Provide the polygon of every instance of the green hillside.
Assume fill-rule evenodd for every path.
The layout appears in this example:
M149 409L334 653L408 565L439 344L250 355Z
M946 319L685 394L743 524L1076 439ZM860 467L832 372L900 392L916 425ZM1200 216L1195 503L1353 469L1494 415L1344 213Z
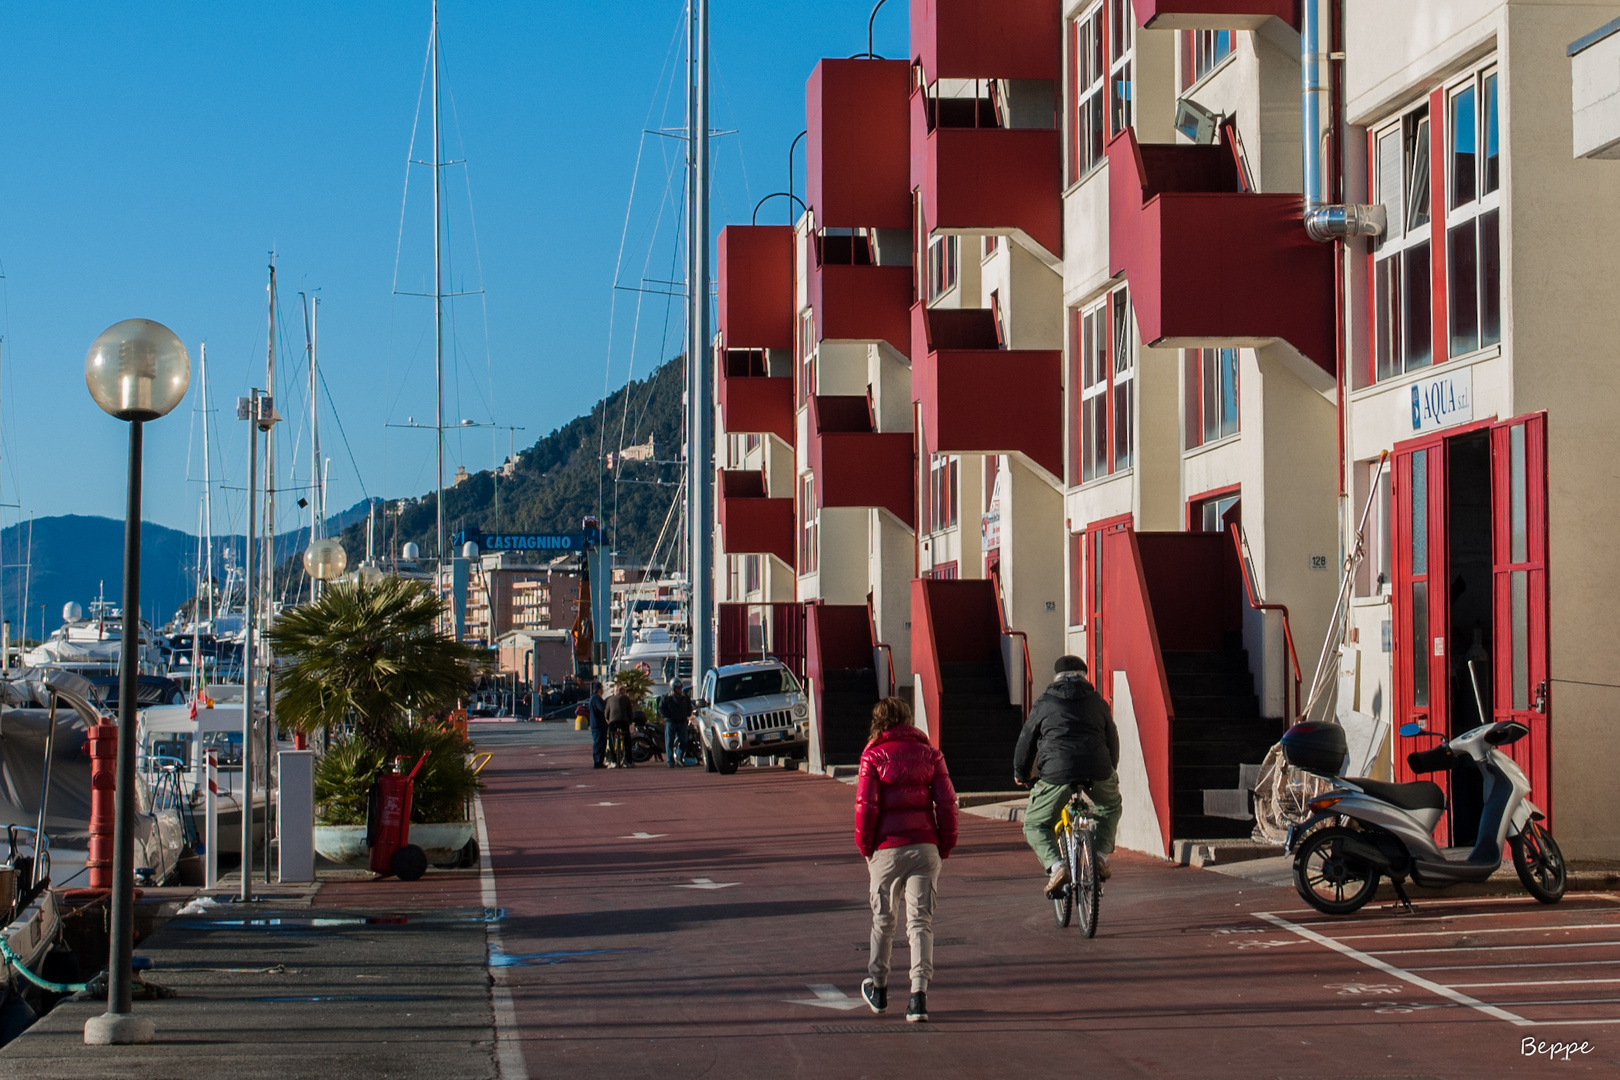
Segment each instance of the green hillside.
M584 517L599 513L613 549L626 559L648 558L678 487L683 422L684 360L678 357L663 364L647 378L618 389L587 414L571 420L518 454L515 476L502 478L489 471L477 472L445 492L446 530L451 537L463 529L511 532L561 532L578 530ZM389 502L386 526L379 511L377 549L398 551L404 543L415 541L424 555L432 555L436 542L435 494L430 492L419 498ZM645 445L650 435L655 442L655 460L616 462L615 476L607 473L598 449L616 453L621 446ZM365 523L351 523L340 535L353 563L364 555Z

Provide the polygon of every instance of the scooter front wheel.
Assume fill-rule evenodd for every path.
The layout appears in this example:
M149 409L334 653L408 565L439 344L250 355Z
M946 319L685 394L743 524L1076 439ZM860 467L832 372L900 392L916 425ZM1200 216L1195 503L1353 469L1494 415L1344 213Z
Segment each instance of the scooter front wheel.
M1550 833L1538 822L1534 822L1519 836L1509 838L1514 866L1520 880L1527 891L1540 902L1547 904L1557 903L1563 897L1566 887L1566 868L1560 849Z
M1311 906L1324 913L1332 915L1348 915L1357 910L1372 898L1379 880L1379 872L1372 866L1347 851L1347 842L1359 836L1355 831L1342 827L1330 827L1310 833L1302 843L1294 860L1293 877L1297 892Z

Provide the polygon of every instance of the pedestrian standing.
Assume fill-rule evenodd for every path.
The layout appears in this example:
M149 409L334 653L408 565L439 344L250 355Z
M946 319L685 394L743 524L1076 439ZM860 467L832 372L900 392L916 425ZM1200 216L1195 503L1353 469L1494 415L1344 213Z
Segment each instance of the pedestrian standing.
M666 761L670 768L685 765L688 721L693 712L692 700L686 693L682 681L678 677L671 682L671 691L662 698L659 708L660 714L665 723Z
M603 684L599 681L592 681L587 705L592 743L592 754L593 768L604 768L607 740L606 703L602 695Z
M911 992L906 1017L908 1022L928 1021L926 993L933 974L933 919L940 866L956 844L958 829L956 798L942 754L914 724L911 709L904 700L890 696L874 706L869 742L860 761L856 795L855 842L869 866L872 922L867 980L862 983L862 995L874 1013L886 1012L891 950L900 899L904 897L911 956Z

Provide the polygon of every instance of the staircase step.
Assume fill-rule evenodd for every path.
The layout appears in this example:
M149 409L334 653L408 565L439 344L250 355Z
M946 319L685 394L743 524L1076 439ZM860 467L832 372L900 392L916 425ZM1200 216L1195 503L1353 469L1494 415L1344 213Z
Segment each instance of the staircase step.
M1187 696L1249 696L1254 694L1253 676L1246 668L1241 671L1219 671L1213 672L1187 671L1167 672L1167 679L1172 698Z
M1200 814L1176 815L1172 820L1172 839L1207 839L1248 838L1253 834L1254 822L1226 818L1205 816ZM1201 810L1201 801L1198 806Z
M1265 742L1268 746L1274 744L1287 728L1284 721L1250 716L1242 717L1202 717L1182 714L1178 712L1173 721L1173 737L1176 742L1191 741L1202 739L1250 741L1257 743Z
M1176 773L1185 767L1235 767L1242 764L1258 764L1262 761L1269 746L1260 748L1253 744L1239 741L1222 741L1204 740L1196 742L1178 742L1173 744L1172 759Z
M1176 715L1203 718L1250 718L1259 719L1259 707L1258 698L1252 694L1245 696L1179 696L1172 693L1172 705Z
M1171 673L1214 673L1244 671L1249 671L1247 653L1243 650L1227 650L1223 651L1166 651L1162 654L1167 675Z

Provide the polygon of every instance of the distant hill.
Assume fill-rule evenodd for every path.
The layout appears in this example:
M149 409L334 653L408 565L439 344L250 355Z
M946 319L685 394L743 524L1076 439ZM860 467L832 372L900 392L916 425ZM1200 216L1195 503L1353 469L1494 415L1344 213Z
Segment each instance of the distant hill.
M452 538L458 531L557 532L578 530L584 517L598 513L599 478L602 501L601 521L615 550L626 559L647 559L679 487L684 395L683 358L661 364L647 379L631 382L584 415L570 421L519 453L515 473L510 479L488 471L477 472L445 492L446 532ZM390 502L388 515L379 514L378 529L387 531L375 541L379 555L413 541L429 556L436 545L435 493L430 492L417 499ZM352 561L364 556L365 528L363 519L343 530L342 539ZM617 461L619 447L645 445L650 436L655 453L651 460ZM616 455L617 485L598 462L599 446Z
M585 415L573 419L519 453L513 477L498 477L490 471L477 472L446 492L447 531L451 536L463 529L515 532L577 531L585 515L597 514L600 489L602 525L622 559L647 559L679 487L684 395L683 360L677 358L615 392ZM123 520L96 516L68 515L35 519L0 531L0 612L13 623L13 637L40 636L42 607L46 632L60 626L63 605L71 600L87 607L102 590L115 605L122 597ZM197 536L150 522L142 525L142 613L165 622L196 593ZM415 499L378 501L376 547L380 556L413 540L428 555L435 546L434 492ZM340 535L353 566L364 556L368 502L362 501L328 519L327 535ZM285 566L307 546L308 526L277 537L277 560ZM243 538L216 537L215 578L224 581L222 555L228 546L240 566ZM617 461L620 446L646 445L650 437L655 452L652 459ZM614 453L618 483L599 466L598 447ZM27 630L22 616L26 588Z

